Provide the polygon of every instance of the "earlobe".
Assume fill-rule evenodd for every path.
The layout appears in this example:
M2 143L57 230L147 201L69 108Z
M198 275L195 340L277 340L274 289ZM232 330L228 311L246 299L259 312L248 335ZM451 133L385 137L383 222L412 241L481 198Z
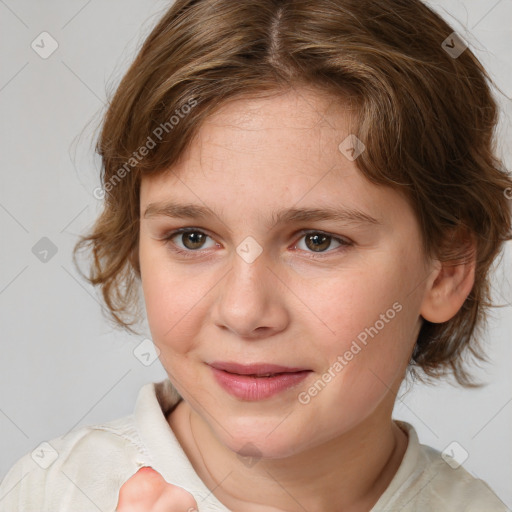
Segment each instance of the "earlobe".
M426 290L420 313L423 318L428 321L434 323L440 323L445 322L453 318L460 309L464 303L471 291L474 283L475 273L475 258L473 252L471 256L461 261L457 261L437 262L438 269L434 271Z

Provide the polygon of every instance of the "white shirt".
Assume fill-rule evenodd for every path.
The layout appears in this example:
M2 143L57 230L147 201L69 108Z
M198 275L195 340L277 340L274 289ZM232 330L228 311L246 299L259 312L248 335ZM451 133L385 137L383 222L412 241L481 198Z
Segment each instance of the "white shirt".
M193 495L201 512L230 512L227 508L213 495L196 473L166 420L169 413L181 398L168 379L158 383L149 383L141 387L133 414L106 423L78 428L21 457L9 471L0 485L0 512L115 512L120 486L142 466L151 466L169 482L183 488ZM409 435L408 447L398 470L388 487L370 512L507 512L507 508L483 481L476 479L460 466L455 470L443 460L439 452L419 443L417 434L412 426L404 422L397 422Z

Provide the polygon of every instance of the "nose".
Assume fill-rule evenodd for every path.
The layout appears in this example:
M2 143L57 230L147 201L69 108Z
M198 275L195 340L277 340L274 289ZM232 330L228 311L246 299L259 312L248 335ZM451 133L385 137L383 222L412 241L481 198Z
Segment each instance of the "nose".
M213 311L213 318L215 323L219 328L229 331L240 338L249 339L259 339L268 337L285 329L290 319L286 305L286 288L283 283L275 268L271 268L270 263L264 251L253 261L249 263L237 254L234 255L232 266L225 277L221 282Z

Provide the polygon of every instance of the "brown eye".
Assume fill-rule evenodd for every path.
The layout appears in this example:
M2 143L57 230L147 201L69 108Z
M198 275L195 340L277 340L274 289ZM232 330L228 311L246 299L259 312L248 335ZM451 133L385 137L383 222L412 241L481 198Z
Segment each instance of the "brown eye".
M200 249L205 249L214 247L216 245L213 239L208 235L200 230L184 228L176 231L163 238L174 247L174 250L179 253L188 253L199 252ZM209 246L205 245L207 238L211 240Z
M332 253L336 254L352 246L354 244L350 240L341 238L319 231L311 231L307 232L302 232L302 237L296 247L309 254L309 257L315 257L314 253L323 256L325 252L326 256ZM333 246L333 242L338 245Z
M332 237L319 233L316 234L309 234L305 236L306 246L310 249L316 252L321 252L330 247Z
M203 233L199 232L187 232L181 234L181 240L183 244L186 248L191 250L200 249L204 243L205 238L208 236Z

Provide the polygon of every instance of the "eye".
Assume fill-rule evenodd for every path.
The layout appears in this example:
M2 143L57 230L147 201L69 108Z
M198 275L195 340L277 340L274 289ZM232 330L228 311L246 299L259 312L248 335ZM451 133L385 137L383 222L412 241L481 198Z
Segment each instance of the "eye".
M298 247L302 250L306 250L308 252L318 253L335 252L334 250L330 251L326 251L331 247L333 241L338 244L334 249L341 247L348 247L352 245L350 241L319 231L311 231L307 232L302 232L301 240L304 240L306 249L299 247L300 243L295 246Z
M180 253L194 252L204 248L205 240L210 237L205 233L197 229L191 228L184 228L175 231L167 236L166 235L165 240L170 241L177 247L175 250ZM173 241L174 239L182 243L184 247L182 248L177 242ZM212 246L216 246L214 242Z

